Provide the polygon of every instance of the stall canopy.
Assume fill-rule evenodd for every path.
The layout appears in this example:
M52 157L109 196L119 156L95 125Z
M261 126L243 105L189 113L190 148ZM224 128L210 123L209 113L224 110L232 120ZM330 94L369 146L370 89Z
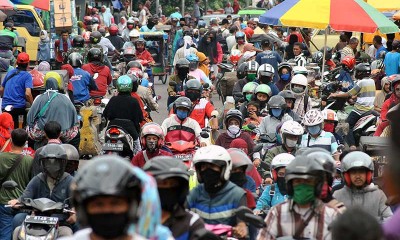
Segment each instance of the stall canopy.
M47 11L51 10L50 9L50 0L10 0L15 4L32 5L33 7ZM0 0L2 1L4 0Z

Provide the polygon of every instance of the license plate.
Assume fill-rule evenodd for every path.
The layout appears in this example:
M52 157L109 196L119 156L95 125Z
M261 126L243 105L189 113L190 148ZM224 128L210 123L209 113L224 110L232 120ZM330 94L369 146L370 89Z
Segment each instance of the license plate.
M193 156L192 154L180 154L173 156L177 159L184 161L191 160Z
M123 143L104 143L103 148L104 151L123 151Z
M25 222L28 223L39 224L56 225L58 222L58 218L54 217L36 216L28 216L25 218Z

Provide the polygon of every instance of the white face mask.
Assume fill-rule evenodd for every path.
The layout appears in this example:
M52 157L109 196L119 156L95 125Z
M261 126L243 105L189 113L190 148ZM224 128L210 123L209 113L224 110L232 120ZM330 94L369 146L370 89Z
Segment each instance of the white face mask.
M297 140L286 139L285 142L286 146L290 148L292 148L296 147L297 143Z
M234 125L230 125L228 128L227 134L232 138L237 138L240 134L240 130L239 126Z

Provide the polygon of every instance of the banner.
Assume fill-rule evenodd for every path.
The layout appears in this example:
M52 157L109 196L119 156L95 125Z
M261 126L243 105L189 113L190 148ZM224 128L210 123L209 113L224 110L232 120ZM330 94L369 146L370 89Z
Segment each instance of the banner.
M50 9L50 0L10 0L15 4L31 5L36 8L43 9L41 10L49 11Z

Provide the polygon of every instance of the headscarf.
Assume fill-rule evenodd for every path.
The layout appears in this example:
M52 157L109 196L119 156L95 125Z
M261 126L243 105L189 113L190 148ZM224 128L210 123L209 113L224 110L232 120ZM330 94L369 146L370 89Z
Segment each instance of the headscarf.
M142 191L141 194L141 201L138 210L138 214L139 218L137 223L132 225L130 229L131 232L134 232L148 239L153 240L166 240L171 238L171 234L169 230L161 224L161 207L156 183L154 179L150 176L145 173L142 169L133 166L133 170L136 176L140 179Z
M11 138L11 132L14 128L14 122L12 117L9 113L5 112L1 114L0 115L0 149L3 148L7 140ZM6 152L10 150L10 146L12 146L8 144L8 145L4 150L4 152Z
M105 12L101 15L103 15L103 21L105 26L108 27L111 25L113 16L111 13L111 12L110 8L106 8Z
M37 70L40 71L50 71L50 64L46 61L42 61L38 66Z
M210 64L214 64L214 58L216 58L218 54L217 49L217 43L216 36L217 38L215 31L210 31L205 34L205 35L201 40L198 47L198 51L203 52L209 59L210 60ZM213 37L211 42L209 43L207 43L207 39L212 33L213 35Z
M126 18L123 16L122 16L119 23L118 24L119 33L122 34L123 31L125 30L127 22ZM123 22L125 23L122 23Z
M203 53L198 51L196 54L198 56L199 60L199 64L198 68L204 72L206 76L209 76L210 72L210 70L208 66L203 63L207 58L207 56Z
M190 49L193 43L192 37L188 36L184 36L183 38L184 42L184 56L187 57L190 53L191 55L191 53Z

